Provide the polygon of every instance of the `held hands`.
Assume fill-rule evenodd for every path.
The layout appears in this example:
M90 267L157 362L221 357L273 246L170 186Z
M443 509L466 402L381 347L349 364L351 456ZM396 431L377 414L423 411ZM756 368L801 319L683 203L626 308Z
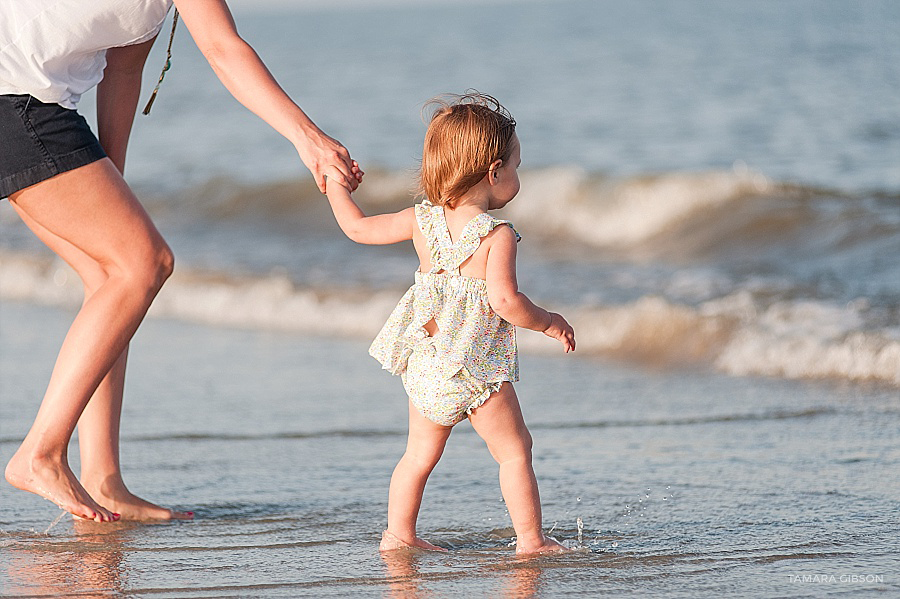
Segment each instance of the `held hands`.
M326 177L332 181L339 184L352 192L356 190L362 180L364 174L356 162L351 159L348 150L339 142L319 130L315 130L295 146L302 161L309 169L313 175L320 191L325 194L326 186Z
M575 342L574 331L571 325L558 313L549 312L550 316L550 323L543 332L546 335L561 342L563 344L566 353L575 350Z

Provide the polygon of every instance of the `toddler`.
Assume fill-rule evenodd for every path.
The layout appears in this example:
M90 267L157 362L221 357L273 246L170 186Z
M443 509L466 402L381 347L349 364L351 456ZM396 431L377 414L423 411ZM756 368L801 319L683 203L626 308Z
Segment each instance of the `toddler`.
M427 478L439 460L453 426L467 417L499 464L500 487L517 536L515 552L523 554L562 550L561 544L543 534L539 492L532 465L532 443L512 383L519 380L515 326L539 331L561 342L566 352L575 349L574 331L562 316L537 306L518 290L516 279L516 245L520 237L511 224L487 214L508 204L519 192L520 147L513 118L494 98L476 92L449 100L434 100L436 107L426 134L420 176L424 202L399 212L365 217L346 188L334 182L325 188L337 222L350 239L363 244L387 244L412 240L420 262L413 286L407 291L370 348L370 354L393 374L400 375L409 398L408 448L392 474L389 493L388 524L379 547L383 551L408 547L443 550L416 536L416 523Z

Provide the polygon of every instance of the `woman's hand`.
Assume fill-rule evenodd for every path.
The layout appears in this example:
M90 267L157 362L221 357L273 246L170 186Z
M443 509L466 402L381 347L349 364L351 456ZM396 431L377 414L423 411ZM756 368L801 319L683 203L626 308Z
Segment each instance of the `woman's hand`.
M364 174L359 168L358 164L350 158L349 151L339 142L316 128L308 132L306 137L297 142L296 148L301 159L311 172L320 191L324 194L326 190L326 176L333 183L339 184L351 192L356 190Z

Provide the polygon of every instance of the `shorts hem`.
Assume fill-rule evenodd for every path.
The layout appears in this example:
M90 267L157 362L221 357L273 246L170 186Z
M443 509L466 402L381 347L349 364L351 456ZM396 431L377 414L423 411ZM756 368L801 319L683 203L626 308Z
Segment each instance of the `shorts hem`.
M51 163L43 163L7 176L0 180L0 198L5 198L14 193L63 173L82 167L102 159L107 156L100 146L96 144L78 149L60 156L54 156Z

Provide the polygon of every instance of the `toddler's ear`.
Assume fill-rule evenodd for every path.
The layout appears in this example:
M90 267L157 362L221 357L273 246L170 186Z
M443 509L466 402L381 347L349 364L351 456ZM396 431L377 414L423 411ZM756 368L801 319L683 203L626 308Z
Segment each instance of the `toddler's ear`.
M492 185L498 182L499 176L499 170L503 163L501 159L497 159L489 165L489 170L487 176L488 182Z

